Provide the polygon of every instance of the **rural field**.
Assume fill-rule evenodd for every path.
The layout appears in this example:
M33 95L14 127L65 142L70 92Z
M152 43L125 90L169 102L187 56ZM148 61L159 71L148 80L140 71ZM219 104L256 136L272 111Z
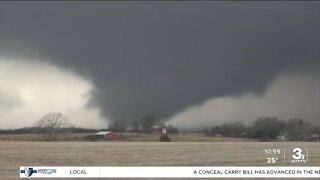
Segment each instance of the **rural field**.
M208 142L43 142L9 141L0 141L0 179L18 179L19 175L19 166L266 166L266 156L264 153L264 148L273 148L288 149L294 147L304 147L309 149L309 161L307 165L312 166L320 166L320 143L304 142ZM275 165L291 166L290 164L282 162Z

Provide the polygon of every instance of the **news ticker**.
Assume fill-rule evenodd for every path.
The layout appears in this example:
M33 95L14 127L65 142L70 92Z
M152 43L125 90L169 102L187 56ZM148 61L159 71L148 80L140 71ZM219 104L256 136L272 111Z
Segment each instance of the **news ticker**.
M198 167L183 166L169 167L165 166L157 167L145 167L140 166L126 167L75 167L49 166L36 166L32 167L20 166L20 178L93 178L320 178L320 167L308 166L290 166L292 167L284 166L234 166L226 167L228 166Z

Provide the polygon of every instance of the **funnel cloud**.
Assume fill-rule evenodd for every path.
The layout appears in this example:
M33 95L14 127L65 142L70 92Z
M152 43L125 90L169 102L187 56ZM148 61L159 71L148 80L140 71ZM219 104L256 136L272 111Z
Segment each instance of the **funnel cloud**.
M320 2L101 2L60 2L0 2L0 55L12 58L18 58L27 63L31 59L44 59L51 64L61 69L71 71L77 76L89 79L92 84L89 99L86 105L87 109L97 108L106 121L128 121L137 120L146 115L153 115L163 120L171 120L190 107L221 98L230 97L246 97L248 94L257 98L267 96L268 90L277 83L285 72L313 73L319 71L320 23ZM5 109L22 106L23 102L14 93L0 89L0 96L8 99L1 99L0 108ZM319 96L318 91L312 91L309 97ZM319 81L319 76L315 76L310 84ZM285 111L280 113L290 117L291 112ZM301 107L295 110L304 112L305 108ZM199 118L192 115L194 122ZM240 100L244 105L247 100ZM275 104L281 103L275 100Z

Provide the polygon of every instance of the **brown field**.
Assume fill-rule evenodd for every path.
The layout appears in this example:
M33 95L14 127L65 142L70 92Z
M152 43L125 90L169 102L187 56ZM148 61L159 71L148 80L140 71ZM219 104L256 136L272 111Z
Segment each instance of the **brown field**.
M168 143L160 142L33 142L11 141L0 141L0 179L18 179L19 175L19 166L143 166L232 166L263 166L267 165L264 152L264 148L273 148L288 149L292 147L306 147L309 151L309 161L307 165L312 166L320 166L320 143L304 142L284 142L280 143L274 142L166 142ZM290 166L290 164L281 162L276 165L283 165Z

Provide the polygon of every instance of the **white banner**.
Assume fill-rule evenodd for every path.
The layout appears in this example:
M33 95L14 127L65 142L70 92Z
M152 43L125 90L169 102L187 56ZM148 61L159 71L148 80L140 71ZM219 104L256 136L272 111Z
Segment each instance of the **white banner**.
M32 167L28 166L20 166L20 178L62 178L320 178L320 167L302 166L282 167L284 166L235 166L229 167L225 166L215 167L189 167L191 166L183 167L149 167L151 166L145 167L140 166L128 167L65 167L61 166L57 167L50 166L46 167L42 166L36 166Z

